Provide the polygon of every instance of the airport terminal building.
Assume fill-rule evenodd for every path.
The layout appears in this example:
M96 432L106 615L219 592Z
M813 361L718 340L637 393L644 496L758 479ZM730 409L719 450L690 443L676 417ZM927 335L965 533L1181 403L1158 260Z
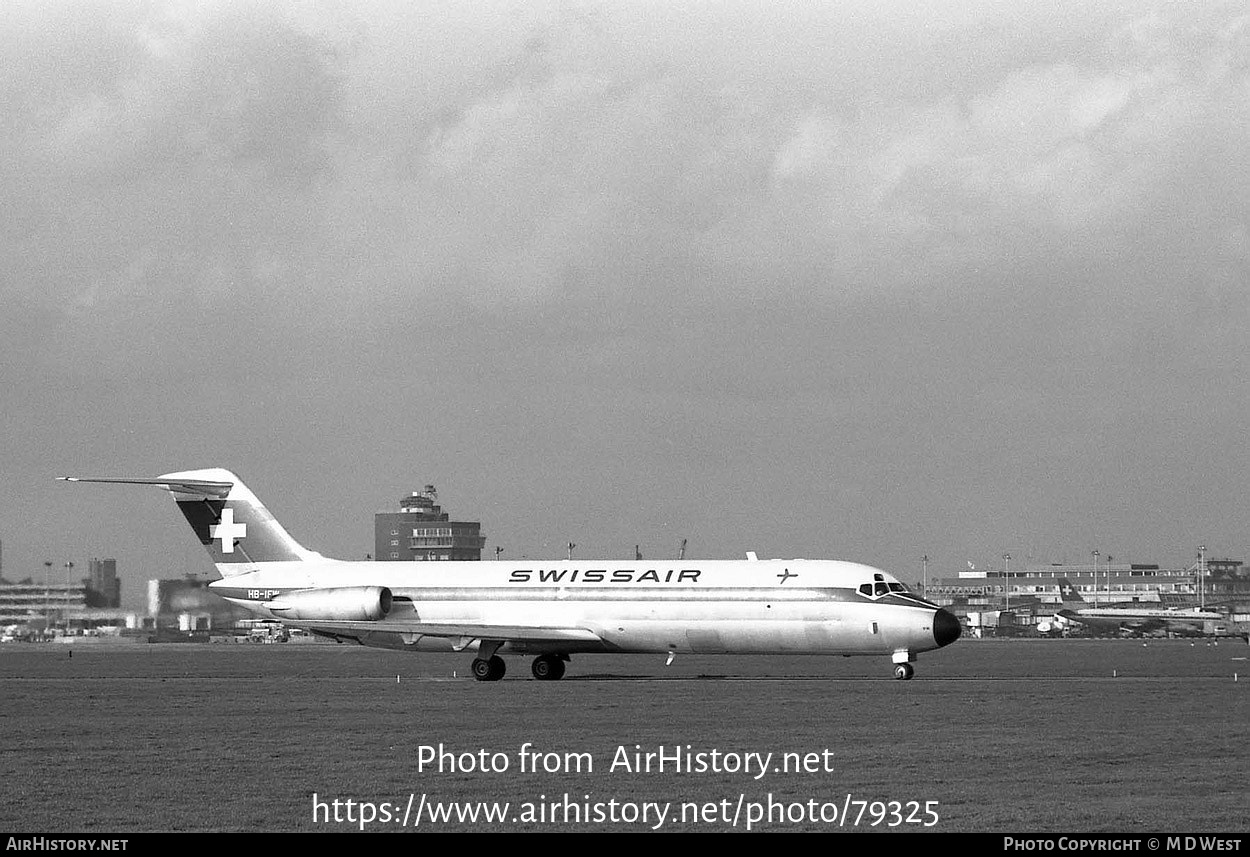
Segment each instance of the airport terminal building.
M1242 561L1229 559L1203 560L1188 568L1166 569L1154 564L1096 562L1085 564L1036 564L1023 567L979 570L972 567L953 576L936 578L925 590L927 598L952 610L968 624L1001 614L1002 621L1021 629L1044 625L1064 605L1080 599L1089 608L1135 605L1148 609L1179 610L1203 608L1225 614L1228 628L1250 625L1250 570ZM1064 583L1072 587L1065 598Z
M58 566L45 562L41 581L31 576L13 583L0 577L0 626L29 624L32 620L42 629L69 625L73 620L81 623L87 618L99 618L99 611L120 608L120 581L116 572L116 560L94 558L89 561L87 577L76 576L73 562Z
M1090 605L1133 602L1152 603L1168 606L1198 602L1207 596L1231 595L1242 587L1235 586L1239 580L1250 580L1245 574L1246 569L1241 560L1216 559L1183 569L1165 569L1155 564L1108 563L1070 564L1059 563L1026 565L1020 568L989 569L960 571L954 577L938 577L925 591L930 598L1035 599L1042 603L1057 604L1065 600L1060 592L1061 582L1066 579Z

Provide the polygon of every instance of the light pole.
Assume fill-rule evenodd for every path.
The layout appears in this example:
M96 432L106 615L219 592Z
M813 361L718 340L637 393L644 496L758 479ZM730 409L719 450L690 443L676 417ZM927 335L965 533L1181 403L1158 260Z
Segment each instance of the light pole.
M1200 599L1200 609L1205 609L1205 545L1199 545L1199 564L1198 568Z
M921 594L927 596L927 564L929 560L927 553L921 557L922 565L922 575Z
M44 616L45 622L43 632L46 635L48 631L48 627L50 611L50 570L53 563L50 561L44 561L45 573L45 585Z
M1010 596L1009 573L1009 563L1011 558L1010 554L1005 553L1003 556L1004 564L1004 587L1006 603L1005 609L1010 610Z
M1092 551L1093 567L1093 587L1094 603L1097 604L1098 597L1097 578L1097 563L1099 555L1099 551L1097 550Z
M69 617L70 611L70 582L73 566L73 561L65 562L66 574L65 614L66 634L69 637L70 629L70 621Z

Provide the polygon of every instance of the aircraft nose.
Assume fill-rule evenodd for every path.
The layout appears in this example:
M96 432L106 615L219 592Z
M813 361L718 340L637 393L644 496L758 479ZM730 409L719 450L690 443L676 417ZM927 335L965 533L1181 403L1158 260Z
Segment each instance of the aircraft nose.
M954 614L943 607L936 611L933 621L933 634L937 646L943 647L957 640L961 634L961 626Z

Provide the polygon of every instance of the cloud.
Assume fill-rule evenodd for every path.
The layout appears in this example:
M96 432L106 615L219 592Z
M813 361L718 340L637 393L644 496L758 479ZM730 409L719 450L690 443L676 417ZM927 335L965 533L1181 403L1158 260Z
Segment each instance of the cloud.
M1209 6L1181 21L1169 11L1072 6L1064 25L985 4L946 14L862 7L772 15L751 4L713 15L697 9L491 5L475 16L386 5L305 7L235 3L102 7L72 26L65 11L25 12L6 45L27 62L3 83L18 108L4 139L0 180L12 201L0 231L15 252L0 289L58 312L87 335L118 336L139 315L187 337L196 326L275 322L297 333L376 325L409 311L429 316L461 302L487 313L535 312L553 304L616 305L662 311L678 300L744 308L762 300L794 300L825 312L863 301L943 300L1035 282L1040 269L1118 294L1118 301L1176 303L1189 294L1173 277L1182 258L1213 299L1242 310L1235 291L1247 249L1246 19Z
M143 295L155 310L173 300L187 307L208 305L273 276L275 254L315 239L315 216L309 216L316 184L329 166L328 145L338 127L338 76L334 51L262 5L214 7L86 7L101 18L104 48L79 30L83 44L64 44L53 11L46 20L34 15L39 35L53 41L50 83L22 90L21 131L4 138L5 164L0 174L13 203L0 227L18 261L5 277L5 290L59 305L71 314L87 308L104 316Z

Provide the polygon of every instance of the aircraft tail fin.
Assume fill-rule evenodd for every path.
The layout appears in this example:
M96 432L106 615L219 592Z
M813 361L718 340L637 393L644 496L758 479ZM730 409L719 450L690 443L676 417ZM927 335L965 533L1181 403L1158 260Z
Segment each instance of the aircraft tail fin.
M1059 578L1059 590L1062 600L1064 606L1072 605L1075 606L1087 606L1087 603L1080 594L1079 590L1065 578Z
M154 485L168 491L224 578L255 570L259 563L302 561L322 558L295 541L239 478L228 470L212 468L171 473L153 478L59 477L62 481Z

